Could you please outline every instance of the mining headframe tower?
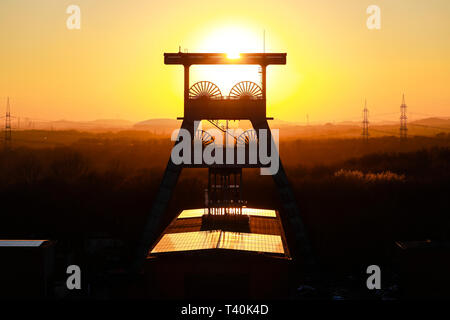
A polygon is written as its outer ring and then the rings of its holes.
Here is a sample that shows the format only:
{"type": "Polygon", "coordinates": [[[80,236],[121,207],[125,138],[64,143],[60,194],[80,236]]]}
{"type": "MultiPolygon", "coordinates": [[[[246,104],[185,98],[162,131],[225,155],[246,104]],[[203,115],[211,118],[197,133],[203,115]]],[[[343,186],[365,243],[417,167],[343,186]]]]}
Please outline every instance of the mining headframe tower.
{"type": "MultiPolygon", "coordinates": [[[[227,162],[208,164],[203,161],[177,164],[170,157],[151,209],[131,270],[137,272],[149,264],[153,275],[152,286],[160,288],[159,297],[167,296],[176,297],[196,296],[195,292],[206,292],[209,285],[221,288],[222,292],[245,292],[245,296],[263,296],[271,290],[267,283],[267,272],[285,277],[284,267],[291,257],[281,220],[280,213],[291,230],[293,247],[306,264],[313,264],[311,249],[295,198],[281,161],[277,172],[272,175],[280,196],[282,205],[282,210],[247,208],[242,196],[242,168],[265,167],[259,160],[255,163],[227,162]],[[208,168],[208,186],[205,192],[205,208],[183,210],[167,227],[161,235],[158,231],[181,172],[183,168],[208,168]]],[[[181,128],[190,133],[192,145],[200,140],[203,148],[218,142],[206,132],[197,128],[200,121],[207,120],[223,132],[224,137],[228,134],[218,121],[229,120],[249,120],[253,128],[235,137],[231,148],[245,150],[245,159],[249,159],[252,143],[259,149],[263,141],[278,158],[278,149],[273,147],[273,138],[266,113],[267,93],[266,69],[270,65],[286,65],[286,53],[242,53],[236,58],[229,58],[226,53],[177,53],[164,53],[164,64],[169,65],[182,65],[184,69],[184,116],[177,119],[182,120],[181,128]],[[201,81],[190,86],[190,68],[195,65],[258,65],[261,70],[261,85],[248,81],[238,82],[226,96],[213,82],[201,81]]],[[[174,146],[183,140],[179,137],[174,146]]],[[[279,281],[274,277],[272,283],[279,281]]],[[[231,147],[223,144],[224,149],[231,147]]]]}

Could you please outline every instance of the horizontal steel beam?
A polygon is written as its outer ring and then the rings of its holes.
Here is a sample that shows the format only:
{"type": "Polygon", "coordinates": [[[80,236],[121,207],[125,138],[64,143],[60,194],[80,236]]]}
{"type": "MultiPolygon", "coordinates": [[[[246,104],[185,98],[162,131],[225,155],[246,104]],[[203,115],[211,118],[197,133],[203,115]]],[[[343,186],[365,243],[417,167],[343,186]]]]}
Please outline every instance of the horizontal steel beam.
{"type": "Polygon", "coordinates": [[[265,119],[266,115],[266,101],[262,99],[256,99],[216,100],[212,99],[208,100],[188,99],[185,104],[184,113],[184,118],[195,119],[222,120],[233,120],[259,118],[265,119]]]}
{"type": "Polygon", "coordinates": [[[193,65],[203,65],[226,64],[236,65],[240,64],[247,65],[259,65],[263,66],[272,65],[286,65],[286,53],[240,53],[238,57],[230,57],[225,53],[184,53],[180,52],[178,53],[164,53],[164,63],[167,65],[184,65],[188,66],[193,65]]]}

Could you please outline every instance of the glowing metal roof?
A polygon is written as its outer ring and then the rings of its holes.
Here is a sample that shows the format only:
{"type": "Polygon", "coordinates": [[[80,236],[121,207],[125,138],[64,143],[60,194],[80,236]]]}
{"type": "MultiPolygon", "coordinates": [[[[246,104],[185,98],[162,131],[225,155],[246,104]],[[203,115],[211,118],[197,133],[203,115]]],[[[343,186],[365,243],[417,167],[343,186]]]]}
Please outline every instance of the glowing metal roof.
{"type": "Polygon", "coordinates": [[[267,209],[263,209],[247,208],[243,208],[243,214],[246,214],[252,216],[267,217],[271,217],[275,218],[276,217],[276,213],[275,210],[267,209]]]}
{"type": "Polygon", "coordinates": [[[189,209],[187,210],[183,210],[178,217],[178,219],[189,218],[198,218],[202,216],[206,211],[206,209],[189,209]]]}
{"type": "Polygon", "coordinates": [[[237,250],[252,251],[284,254],[283,244],[280,236],[276,235],[257,234],[247,233],[223,232],[218,245],[219,248],[237,250]]]}
{"type": "Polygon", "coordinates": [[[221,231],[199,231],[197,232],[169,233],[164,235],[151,252],[152,253],[171,252],[182,251],[186,251],[206,249],[213,249],[217,247],[217,245],[221,231]]]}
{"type": "Polygon", "coordinates": [[[43,243],[47,241],[48,240],[0,240],[0,247],[38,247],[42,245],[43,243]]]}
{"type": "Polygon", "coordinates": [[[285,254],[281,237],[277,235],[256,234],[248,233],[241,233],[222,231],[196,231],[198,232],[169,233],[164,235],[150,253],[174,252],[211,249],[219,249],[238,250],[270,253],[285,254]]]}
{"type": "MultiPolygon", "coordinates": [[[[242,209],[242,213],[246,215],[253,216],[264,217],[268,217],[275,218],[276,214],[275,210],[267,209],[244,208],[243,208],[242,209]]],[[[207,209],[201,208],[199,209],[193,209],[183,210],[178,217],[178,219],[191,218],[198,218],[202,216],[203,214],[207,212],[207,209]]]]}

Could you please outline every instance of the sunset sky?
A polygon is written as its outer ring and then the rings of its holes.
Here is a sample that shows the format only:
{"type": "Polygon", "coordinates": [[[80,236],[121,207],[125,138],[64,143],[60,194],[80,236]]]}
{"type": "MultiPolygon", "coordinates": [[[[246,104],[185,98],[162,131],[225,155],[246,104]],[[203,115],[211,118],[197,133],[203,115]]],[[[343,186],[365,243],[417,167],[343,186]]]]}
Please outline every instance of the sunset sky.
{"type": "MultiPolygon", "coordinates": [[[[262,30],[266,30],[266,52],[287,52],[287,65],[268,67],[268,115],[278,119],[304,122],[307,113],[311,122],[359,120],[365,97],[372,115],[389,114],[372,120],[397,119],[403,91],[410,111],[420,115],[450,116],[450,0],[331,0],[197,1],[174,0],[168,1],[124,0],[0,0],[0,112],[4,114],[6,95],[11,97],[13,115],[45,120],[86,120],[119,118],[134,121],[182,116],[182,67],[163,65],[163,52],[177,52],[179,44],[191,52],[218,52],[225,51],[258,52],[263,49],[262,30]],[[81,7],[81,30],[68,30],[66,26],[66,9],[71,3],[81,7]],[[366,7],[376,3],[381,9],[381,30],[368,30],[366,7]]],[[[232,73],[212,67],[193,67],[193,80],[210,80],[218,84],[223,93],[227,93],[231,85],[242,80],[258,80],[258,70],[252,67],[233,68],[232,73]]]]}

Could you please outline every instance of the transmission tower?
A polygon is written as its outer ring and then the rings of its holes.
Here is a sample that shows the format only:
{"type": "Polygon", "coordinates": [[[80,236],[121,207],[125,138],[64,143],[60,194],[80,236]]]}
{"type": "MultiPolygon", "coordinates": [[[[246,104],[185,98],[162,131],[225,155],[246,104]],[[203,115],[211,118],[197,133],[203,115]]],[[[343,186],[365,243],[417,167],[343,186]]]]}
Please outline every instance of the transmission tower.
{"type": "Polygon", "coordinates": [[[400,139],[402,140],[406,140],[407,138],[407,116],[406,114],[407,110],[407,106],[406,106],[404,94],[403,93],[402,102],[402,103],[400,107],[401,112],[400,121],[400,139]]]}
{"type": "Polygon", "coordinates": [[[10,109],[9,96],[7,99],[6,113],[5,118],[4,143],[4,145],[5,149],[9,149],[11,146],[12,135],[11,134],[11,120],[10,109]]]}
{"type": "Polygon", "coordinates": [[[365,99],[365,105],[363,111],[363,120],[362,124],[363,124],[362,132],[362,136],[364,141],[367,142],[369,137],[369,126],[368,115],[367,102],[365,99]]]}

